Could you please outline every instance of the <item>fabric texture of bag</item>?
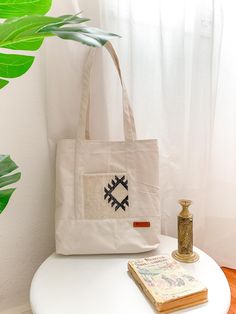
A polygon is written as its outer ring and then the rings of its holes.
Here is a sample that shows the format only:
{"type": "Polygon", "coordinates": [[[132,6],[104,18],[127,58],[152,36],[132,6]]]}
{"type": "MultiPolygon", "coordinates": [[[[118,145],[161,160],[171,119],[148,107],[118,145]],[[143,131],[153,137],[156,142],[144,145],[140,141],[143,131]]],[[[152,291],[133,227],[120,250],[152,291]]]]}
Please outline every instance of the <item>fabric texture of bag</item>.
{"type": "Polygon", "coordinates": [[[119,74],[122,90],[124,133],[125,141],[112,141],[90,140],[87,119],[89,107],[90,91],[90,74],[96,48],[90,49],[84,68],[83,89],[79,115],[78,127],[76,139],[63,139],[58,142],[57,149],[56,172],[56,214],[55,218],[56,238],[56,252],[63,255],[83,254],[134,253],[155,249],[159,243],[158,235],[160,234],[159,184],[158,177],[159,172],[158,161],[158,144],[156,139],[144,140],[137,140],[133,114],[122,78],[118,58],[110,42],[105,45],[111,56],[119,74]]]}

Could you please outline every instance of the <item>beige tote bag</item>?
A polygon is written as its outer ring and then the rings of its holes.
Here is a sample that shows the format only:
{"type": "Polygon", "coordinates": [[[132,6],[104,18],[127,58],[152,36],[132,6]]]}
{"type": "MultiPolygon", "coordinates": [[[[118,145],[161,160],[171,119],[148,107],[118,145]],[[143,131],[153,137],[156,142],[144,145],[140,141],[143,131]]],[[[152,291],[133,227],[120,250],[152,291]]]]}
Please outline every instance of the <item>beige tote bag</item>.
{"type": "Polygon", "coordinates": [[[79,116],[78,130],[76,139],[66,139],[60,140],[57,147],[56,180],[56,252],[64,255],[79,254],[124,253],[131,253],[142,252],[154,249],[158,246],[160,230],[159,192],[158,173],[158,145],[155,139],[137,141],[133,114],[122,78],[118,58],[111,44],[107,43],[105,47],[112,57],[120,78],[122,90],[124,131],[125,141],[105,141],[89,139],[87,127],[87,116],[89,108],[90,90],[89,86],[90,72],[96,49],[91,47],[85,64],[83,84],[83,92],[79,116]]]}

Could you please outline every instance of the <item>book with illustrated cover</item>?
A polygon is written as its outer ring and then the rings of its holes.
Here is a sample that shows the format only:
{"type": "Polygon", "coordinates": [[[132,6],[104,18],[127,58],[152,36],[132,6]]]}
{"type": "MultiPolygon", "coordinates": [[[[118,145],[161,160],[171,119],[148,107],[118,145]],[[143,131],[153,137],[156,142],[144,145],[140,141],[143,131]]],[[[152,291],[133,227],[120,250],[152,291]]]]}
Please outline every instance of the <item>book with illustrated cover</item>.
{"type": "Polygon", "coordinates": [[[169,313],[177,310],[207,302],[208,291],[205,286],[182,267],[180,263],[168,256],[162,255],[128,261],[128,269],[134,279],[138,284],[157,310],[162,313],[169,313]]]}

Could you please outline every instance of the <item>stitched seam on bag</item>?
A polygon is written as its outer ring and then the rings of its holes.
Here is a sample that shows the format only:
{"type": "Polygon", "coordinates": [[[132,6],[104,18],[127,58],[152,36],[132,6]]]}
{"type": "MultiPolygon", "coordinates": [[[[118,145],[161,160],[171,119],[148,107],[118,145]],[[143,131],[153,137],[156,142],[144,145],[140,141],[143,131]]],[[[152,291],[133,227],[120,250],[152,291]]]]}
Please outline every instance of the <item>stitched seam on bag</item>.
{"type": "MultiPolygon", "coordinates": [[[[147,220],[152,219],[160,219],[161,217],[161,215],[156,215],[158,216],[137,216],[125,218],[120,218],[119,221],[121,220],[133,222],[133,220],[138,219],[138,220],[143,219],[147,220]]],[[[72,218],[67,218],[69,219],[58,219],[61,221],[86,221],[90,222],[91,220],[91,223],[95,221],[109,221],[113,222],[114,220],[113,218],[97,219],[76,219],[76,220],[72,218]]]]}

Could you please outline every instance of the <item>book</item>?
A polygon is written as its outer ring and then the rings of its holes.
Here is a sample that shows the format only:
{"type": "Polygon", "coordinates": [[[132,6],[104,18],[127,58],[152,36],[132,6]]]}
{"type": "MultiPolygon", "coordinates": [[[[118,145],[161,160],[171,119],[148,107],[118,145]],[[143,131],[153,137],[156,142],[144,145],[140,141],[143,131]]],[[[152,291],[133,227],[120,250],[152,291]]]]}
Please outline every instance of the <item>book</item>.
{"type": "Polygon", "coordinates": [[[155,256],[128,261],[128,270],[137,283],[157,310],[161,313],[169,313],[177,310],[207,302],[208,298],[208,291],[204,284],[199,281],[182,267],[181,264],[170,257],[165,255],[155,256]]]}

